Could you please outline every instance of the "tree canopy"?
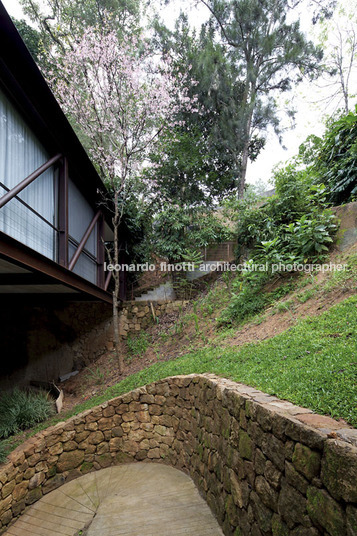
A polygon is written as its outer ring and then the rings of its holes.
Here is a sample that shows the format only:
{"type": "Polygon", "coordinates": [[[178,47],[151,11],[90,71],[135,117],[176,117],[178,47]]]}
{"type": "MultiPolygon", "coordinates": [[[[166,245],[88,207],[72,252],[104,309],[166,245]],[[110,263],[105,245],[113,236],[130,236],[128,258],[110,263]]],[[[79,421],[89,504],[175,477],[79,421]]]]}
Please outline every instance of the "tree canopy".
{"type": "Polygon", "coordinates": [[[291,89],[292,85],[301,82],[304,76],[312,77],[317,74],[322,52],[314,46],[312,42],[308,41],[300,29],[299,21],[287,22],[289,7],[285,0],[201,0],[211,13],[218,33],[225,44],[229,47],[228,54],[233,60],[243,86],[243,97],[241,103],[241,109],[243,140],[243,148],[240,169],[240,178],[239,195],[243,195],[249,154],[249,145],[254,134],[258,132],[263,133],[270,124],[279,134],[279,127],[275,97],[276,92],[285,92],[291,89]]]}

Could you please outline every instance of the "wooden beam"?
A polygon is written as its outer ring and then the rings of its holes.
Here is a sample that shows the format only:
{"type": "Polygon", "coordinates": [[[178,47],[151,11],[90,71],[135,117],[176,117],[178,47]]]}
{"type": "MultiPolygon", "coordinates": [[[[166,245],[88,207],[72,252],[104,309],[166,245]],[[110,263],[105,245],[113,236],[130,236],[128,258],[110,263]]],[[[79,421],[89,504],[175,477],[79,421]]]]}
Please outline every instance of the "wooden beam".
{"type": "Polygon", "coordinates": [[[58,282],[53,279],[42,274],[28,273],[5,273],[0,275],[0,286],[9,285],[22,285],[20,286],[29,285],[42,285],[40,284],[53,285],[58,284],[58,282]]]}
{"type": "Polygon", "coordinates": [[[61,153],[53,157],[18,184],[3,196],[0,199],[0,209],[36,179],[43,173],[48,169],[62,157],[61,153]]]}
{"type": "Polygon", "coordinates": [[[80,276],[72,272],[31,249],[5,234],[0,231],[0,254],[9,262],[13,261],[18,262],[20,266],[40,272],[56,279],[58,283],[62,283],[70,287],[85,293],[108,303],[112,303],[112,296],[92,283],[86,281],[80,276]]]}
{"type": "Polygon", "coordinates": [[[86,244],[93,229],[102,213],[98,211],[93,218],[86,231],[79,244],[77,249],[72,258],[69,264],[69,270],[72,271],[80,256],[86,244]]]}

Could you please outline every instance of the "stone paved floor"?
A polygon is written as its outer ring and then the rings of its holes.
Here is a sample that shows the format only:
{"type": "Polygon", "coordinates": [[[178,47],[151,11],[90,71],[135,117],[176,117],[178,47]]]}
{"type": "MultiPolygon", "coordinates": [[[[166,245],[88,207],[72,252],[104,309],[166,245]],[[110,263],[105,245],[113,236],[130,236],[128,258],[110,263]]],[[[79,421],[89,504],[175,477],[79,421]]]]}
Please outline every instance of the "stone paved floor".
{"type": "Polygon", "coordinates": [[[200,496],[192,480],[180,471],[164,465],[152,463],[133,463],[105,469],[81,477],[66,484],[45,496],[27,510],[7,531],[4,536],[75,536],[82,533],[88,536],[178,536],[182,535],[199,536],[223,536],[221,529],[204,500],[200,496]],[[81,532],[86,525],[87,529],[81,532]]]}

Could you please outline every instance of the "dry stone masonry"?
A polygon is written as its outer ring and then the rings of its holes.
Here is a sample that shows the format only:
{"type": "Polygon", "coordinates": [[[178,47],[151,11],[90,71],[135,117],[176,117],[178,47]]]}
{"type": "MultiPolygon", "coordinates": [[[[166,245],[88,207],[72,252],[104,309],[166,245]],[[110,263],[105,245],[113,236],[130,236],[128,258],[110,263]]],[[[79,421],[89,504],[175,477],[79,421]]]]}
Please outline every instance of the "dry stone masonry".
{"type": "Polygon", "coordinates": [[[329,418],[315,415],[310,411],[279,400],[252,388],[210,375],[191,375],[168,378],[135,390],[72,418],[40,433],[13,452],[8,463],[0,468],[0,532],[40,497],[70,480],[88,472],[131,461],[159,461],[183,470],[191,476],[213,511],[227,536],[357,536],[357,431],[329,418]]]}
{"type": "Polygon", "coordinates": [[[139,301],[125,301],[119,315],[119,332],[122,339],[126,339],[128,335],[137,333],[146,328],[155,321],[155,319],[167,313],[178,312],[190,302],[178,300],[168,302],[166,301],[157,301],[153,302],[139,301]]]}

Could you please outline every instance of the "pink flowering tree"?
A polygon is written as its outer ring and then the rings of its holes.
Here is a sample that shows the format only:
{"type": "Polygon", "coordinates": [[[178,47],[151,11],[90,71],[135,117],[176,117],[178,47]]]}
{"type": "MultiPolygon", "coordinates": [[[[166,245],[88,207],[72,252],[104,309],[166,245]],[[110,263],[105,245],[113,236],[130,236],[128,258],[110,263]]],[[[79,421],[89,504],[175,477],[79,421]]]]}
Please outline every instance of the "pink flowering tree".
{"type": "MultiPolygon", "coordinates": [[[[118,264],[120,257],[120,244],[119,229],[127,196],[133,183],[137,178],[148,156],[164,131],[175,125],[175,116],[181,109],[192,110],[197,106],[190,101],[183,87],[182,80],[171,74],[170,61],[153,56],[145,42],[132,38],[122,43],[115,32],[99,32],[90,28],[78,43],[61,58],[61,78],[52,78],[51,85],[64,110],[78,128],[93,161],[97,167],[112,197],[113,211],[114,245],[113,250],[108,252],[111,263],[118,264]]],[[[119,353],[119,337],[118,316],[120,280],[118,272],[113,272],[115,287],[113,295],[114,335],[120,374],[123,369],[123,358],[119,353]]]]}

